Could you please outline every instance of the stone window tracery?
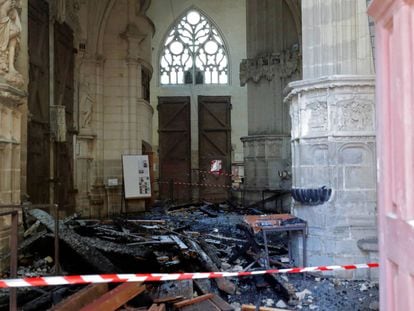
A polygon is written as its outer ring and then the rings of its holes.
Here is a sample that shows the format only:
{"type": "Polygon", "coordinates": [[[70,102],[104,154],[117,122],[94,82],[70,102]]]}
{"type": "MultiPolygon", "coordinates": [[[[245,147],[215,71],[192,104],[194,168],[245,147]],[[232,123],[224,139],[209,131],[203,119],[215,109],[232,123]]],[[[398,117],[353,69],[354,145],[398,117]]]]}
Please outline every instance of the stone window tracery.
{"type": "Polygon", "coordinates": [[[176,84],[228,84],[228,54],[224,42],[215,26],[203,14],[196,10],[192,9],[184,15],[170,31],[165,41],[160,60],[160,82],[163,85],[176,84]]]}

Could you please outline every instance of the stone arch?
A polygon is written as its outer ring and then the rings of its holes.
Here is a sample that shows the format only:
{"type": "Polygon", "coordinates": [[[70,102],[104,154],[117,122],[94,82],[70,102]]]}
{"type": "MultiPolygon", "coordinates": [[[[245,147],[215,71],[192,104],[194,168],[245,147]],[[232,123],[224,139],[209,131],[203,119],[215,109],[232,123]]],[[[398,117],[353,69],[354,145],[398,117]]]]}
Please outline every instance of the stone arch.
{"type": "Polygon", "coordinates": [[[171,32],[178,24],[189,12],[194,11],[198,12],[201,15],[212,25],[217,32],[219,37],[223,42],[223,46],[226,53],[227,59],[227,67],[228,73],[227,71],[228,80],[227,85],[231,85],[232,81],[231,80],[232,66],[231,68],[232,60],[231,55],[230,46],[227,41],[225,36],[221,29],[211,16],[203,10],[198,7],[192,4],[191,6],[183,10],[181,14],[173,21],[165,32],[162,38],[158,47],[157,56],[157,84],[160,85],[161,58],[164,50],[165,43],[171,32]]]}
{"type": "MultiPolygon", "coordinates": [[[[298,38],[300,39],[299,42],[301,42],[301,31],[302,33],[301,24],[301,3],[299,2],[297,3],[296,1],[288,0],[284,0],[284,1],[290,10],[295,24],[298,38]]],[[[302,51],[302,46],[301,49],[302,51]]]]}
{"type": "Polygon", "coordinates": [[[96,51],[98,55],[103,55],[103,46],[105,30],[107,25],[108,20],[111,14],[113,8],[116,2],[116,0],[111,0],[107,1],[102,15],[99,19],[99,24],[97,38],[96,47],[96,51]]]}

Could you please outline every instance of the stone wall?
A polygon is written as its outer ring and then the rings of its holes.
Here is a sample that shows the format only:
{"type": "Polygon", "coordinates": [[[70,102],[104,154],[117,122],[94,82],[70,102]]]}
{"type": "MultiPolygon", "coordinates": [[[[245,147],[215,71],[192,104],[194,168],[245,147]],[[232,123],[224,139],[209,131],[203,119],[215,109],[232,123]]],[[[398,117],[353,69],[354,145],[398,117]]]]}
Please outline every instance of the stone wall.
{"type": "MultiPolygon", "coordinates": [[[[369,251],[363,244],[376,236],[376,178],[374,76],[332,76],[318,79],[295,82],[289,85],[292,89],[286,100],[290,105],[290,111],[292,122],[292,171],[294,188],[318,188],[325,186],[334,190],[331,199],[326,203],[314,206],[294,202],[293,213],[308,222],[309,229],[307,255],[308,253],[308,266],[359,263],[375,261],[378,255],[376,251],[369,251]]],[[[372,271],[359,270],[344,274],[344,276],[365,277],[372,271]]]]}
{"type": "MultiPolygon", "coordinates": [[[[141,154],[143,143],[152,143],[152,118],[153,110],[145,96],[145,91],[141,81],[144,70],[151,80],[152,73],[151,58],[151,43],[154,30],[154,26],[146,15],[147,5],[142,5],[143,1],[124,0],[106,1],[90,1],[82,3],[79,13],[81,31],[79,36],[80,50],[77,56],[78,80],[78,94],[76,100],[79,110],[76,162],[76,176],[78,192],[77,199],[78,210],[86,217],[107,216],[121,211],[122,180],[122,168],[121,155],[126,154],[141,154]],[[118,179],[118,186],[108,187],[108,179],[118,179]]],[[[144,200],[129,203],[130,211],[144,209],[144,200]]]]}
{"type": "MultiPolygon", "coordinates": [[[[248,136],[242,138],[244,145],[245,179],[246,203],[250,203],[261,199],[261,190],[270,189],[289,188],[290,181],[280,179],[279,172],[290,173],[290,165],[291,161],[289,144],[291,127],[288,106],[283,104],[283,90],[289,82],[301,79],[301,14],[299,1],[275,1],[265,0],[261,1],[247,0],[247,58],[241,62],[240,84],[247,85],[248,95],[248,136]]],[[[289,205],[290,200],[285,200],[285,205],[289,205]]]]}

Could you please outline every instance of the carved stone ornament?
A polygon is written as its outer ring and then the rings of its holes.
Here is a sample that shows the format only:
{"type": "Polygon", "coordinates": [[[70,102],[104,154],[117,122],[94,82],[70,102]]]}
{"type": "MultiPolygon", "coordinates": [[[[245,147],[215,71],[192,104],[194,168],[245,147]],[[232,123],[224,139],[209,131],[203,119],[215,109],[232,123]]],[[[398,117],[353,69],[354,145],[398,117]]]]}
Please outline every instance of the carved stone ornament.
{"type": "Polygon", "coordinates": [[[95,99],[92,95],[90,84],[88,82],[81,84],[79,91],[80,93],[80,130],[81,134],[91,134],[92,130],[91,125],[93,112],[95,103],[95,99]]]}
{"type": "Polygon", "coordinates": [[[326,131],[328,128],[328,108],[327,101],[325,100],[314,100],[307,104],[307,109],[310,113],[310,117],[308,121],[309,125],[309,129],[312,131],[326,131]]]}
{"type": "Polygon", "coordinates": [[[21,28],[20,18],[18,10],[20,7],[16,0],[0,0],[0,76],[4,77],[5,81],[14,86],[18,87],[22,87],[24,83],[23,77],[15,68],[15,62],[19,50],[22,27],[21,28]]]}
{"type": "Polygon", "coordinates": [[[128,42],[128,54],[127,58],[131,60],[136,59],[138,59],[140,55],[140,45],[142,42],[147,36],[147,35],[142,33],[136,25],[132,23],[129,23],[126,28],[124,32],[120,34],[120,37],[124,39],[128,42]]]}
{"type": "Polygon", "coordinates": [[[300,72],[301,68],[301,57],[298,44],[294,44],[291,48],[281,52],[262,55],[255,58],[242,60],[240,66],[240,85],[243,86],[250,81],[257,83],[263,78],[266,78],[269,82],[276,76],[283,78],[291,77],[295,73],[300,72]]]}
{"type": "Polygon", "coordinates": [[[338,130],[343,131],[368,131],[374,129],[373,117],[374,111],[374,104],[371,102],[348,101],[343,103],[339,103],[338,120],[338,130]]]}

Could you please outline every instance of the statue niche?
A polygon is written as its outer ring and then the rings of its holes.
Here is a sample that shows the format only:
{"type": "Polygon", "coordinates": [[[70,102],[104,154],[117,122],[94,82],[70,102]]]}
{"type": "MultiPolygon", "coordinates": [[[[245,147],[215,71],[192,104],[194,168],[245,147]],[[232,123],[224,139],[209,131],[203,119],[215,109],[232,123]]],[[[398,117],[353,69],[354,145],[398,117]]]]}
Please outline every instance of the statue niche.
{"type": "Polygon", "coordinates": [[[17,11],[18,7],[16,0],[0,0],[0,76],[4,76],[5,81],[13,85],[19,87],[23,86],[23,77],[15,68],[15,62],[19,49],[22,26],[21,28],[19,12],[17,11]]]}
{"type": "Polygon", "coordinates": [[[94,106],[95,100],[92,94],[89,82],[85,82],[81,84],[79,92],[80,92],[80,134],[84,135],[88,135],[92,134],[92,129],[91,125],[94,106]]]}

